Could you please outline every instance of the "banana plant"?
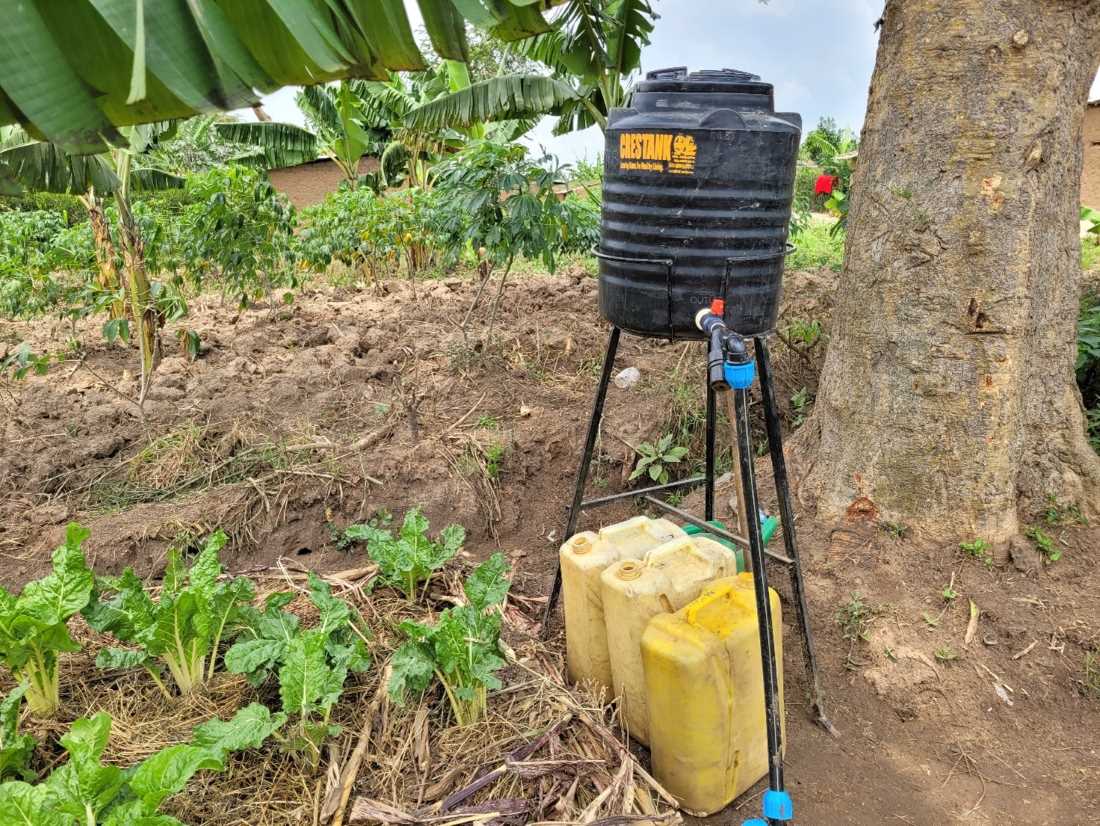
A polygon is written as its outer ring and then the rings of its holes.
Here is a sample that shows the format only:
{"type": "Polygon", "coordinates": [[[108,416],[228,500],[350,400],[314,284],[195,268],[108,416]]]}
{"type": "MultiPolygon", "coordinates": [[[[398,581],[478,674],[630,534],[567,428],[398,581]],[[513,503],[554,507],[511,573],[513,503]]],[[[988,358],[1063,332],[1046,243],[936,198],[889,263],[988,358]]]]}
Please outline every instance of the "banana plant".
{"type": "Polygon", "coordinates": [[[640,67],[641,47],[648,44],[656,16],[648,0],[569,0],[554,20],[552,30],[513,46],[519,53],[546,66],[549,74],[517,74],[488,79],[421,106],[408,115],[408,125],[421,129],[468,126],[475,123],[553,115],[560,117],[554,133],[561,134],[597,125],[604,130],[609,110],[626,102],[628,77],[640,67]]]}
{"type": "MultiPolygon", "coordinates": [[[[254,105],[259,96],[285,86],[307,86],[350,77],[386,80],[390,71],[423,71],[427,65],[416,44],[403,0],[254,0],[250,2],[218,2],[214,0],[66,0],[63,13],[51,13],[51,3],[5,3],[4,25],[0,29],[0,124],[21,123],[70,154],[99,153],[108,144],[121,144],[119,127],[254,105]]],[[[469,58],[465,30],[467,21],[505,40],[516,40],[551,31],[541,10],[560,4],[558,0],[421,0],[417,2],[434,49],[444,58],[465,62],[469,58]]]]}
{"type": "Polygon", "coordinates": [[[130,193],[136,190],[148,191],[183,187],[183,179],[145,164],[148,151],[174,134],[175,124],[163,122],[125,128],[119,132],[120,143],[96,155],[71,155],[60,145],[37,140],[21,127],[15,126],[0,128],[0,192],[41,191],[76,194],[87,209],[96,245],[96,257],[99,270],[97,280],[100,290],[126,296],[128,308],[121,297],[112,302],[111,319],[122,320],[128,312],[136,329],[141,355],[141,384],[138,403],[143,400],[151,381],[156,340],[157,316],[151,300],[152,292],[145,265],[142,240],[131,210],[130,193]],[[118,244],[121,249],[124,273],[120,274],[116,264],[116,244],[103,209],[103,195],[113,195],[119,211],[118,244]]]}

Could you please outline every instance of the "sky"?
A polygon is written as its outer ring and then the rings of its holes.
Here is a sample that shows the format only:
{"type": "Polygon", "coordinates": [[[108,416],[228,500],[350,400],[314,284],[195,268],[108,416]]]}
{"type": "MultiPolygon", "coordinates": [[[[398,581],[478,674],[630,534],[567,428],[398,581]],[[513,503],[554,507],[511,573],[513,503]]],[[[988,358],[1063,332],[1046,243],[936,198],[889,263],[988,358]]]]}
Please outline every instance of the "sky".
{"type": "MultiPolygon", "coordinates": [[[[774,85],[777,110],[799,112],[808,130],[823,116],[832,116],[839,125],[858,132],[862,125],[878,39],[874,26],[885,5],[883,0],[771,0],[766,5],[753,0],[652,0],[659,17],[649,45],[642,51],[642,71],[685,65],[692,69],[730,68],[753,72],[774,85]]],[[[559,137],[552,136],[553,119],[544,119],[530,135],[527,142],[545,148],[567,163],[583,158],[594,160],[602,151],[602,136],[597,128],[559,137]]],[[[284,89],[264,99],[265,108],[274,119],[304,122],[294,103],[294,89],[284,89]]],[[[406,0],[414,30],[423,24],[414,2],[406,0]]],[[[1100,77],[1090,97],[1100,99],[1100,77]]]]}

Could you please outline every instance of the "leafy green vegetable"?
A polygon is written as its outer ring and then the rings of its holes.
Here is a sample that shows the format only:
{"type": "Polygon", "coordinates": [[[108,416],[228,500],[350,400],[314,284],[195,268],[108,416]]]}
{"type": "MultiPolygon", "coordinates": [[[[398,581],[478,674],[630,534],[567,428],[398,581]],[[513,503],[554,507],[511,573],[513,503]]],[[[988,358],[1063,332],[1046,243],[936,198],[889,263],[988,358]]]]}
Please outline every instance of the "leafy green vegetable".
{"type": "Polygon", "coordinates": [[[263,705],[253,704],[242,709],[230,721],[212,720],[195,728],[192,743],[169,746],[127,771],[101,761],[110,736],[111,717],[102,712],[89,719],[77,720],[60,742],[70,757],[43,782],[35,785],[19,781],[0,783],[0,823],[40,826],[183,826],[177,819],[156,812],[165,800],[183,790],[193,775],[200,770],[223,770],[228,753],[259,746],[285,723],[284,715],[273,715],[263,705]]]}
{"type": "Polygon", "coordinates": [[[267,597],[262,613],[250,605],[242,610],[242,619],[246,629],[238,640],[227,651],[224,659],[227,670],[233,673],[243,674],[253,686],[258,687],[276,670],[290,643],[298,633],[300,621],[297,616],[281,610],[294,599],[294,593],[278,592],[267,597]]]}
{"type": "Polygon", "coordinates": [[[143,588],[140,580],[130,568],[117,578],[98,578],[96,595],[84,615],[94,629],[112,634],[119,640],[139,646],[138,650],[111,648],[100,651],[96,661],[100,668],[128,668],[142,666],[151,674],[166,696],[170,696],[158,672],[157,660],[166,666],[181,693],[188,694],[204,684],[214,674],[221,639],[240,632],[254,595],[253,583],[244,577],[218,582],[223,569],[218,556],[227,539],[220,530],[209,538],[189,571],[185,571],[179,551],[171,551],[159,600],[155,601],[143,588]],[[102,592],[114,592],[110,601],[103,601],[102,592]]]}
{"type": "Polygon", "coordinates": [[[22,701],[28,687],[28,683],[23,683],[11,691],[0,703],[0,780],[15,776],[27,780],[35,775],[28,767],[36,745],[35,737],[19,733],[18,726],[22,701]]]}
{"type": "Polygon", "coordinates": [[[87,566],[81,545],[91,533],[74,522],[67,527],[65,544],[53,551],[53,571],[44,578],[30,582],[17,597],[0,586],[0,657],[18,681],[27,681],[26,700],[33,715],[51,717],[59,707],[58,653],[79,651],[80,647],[69,635],[67,620],[86,606],[92,594],[94,578],[87,566]]]}
{"type": "Polygon", "coordinates": [[[245,612],[248,631],[226,652],[225,661],[228,671],[244,674],[251,684],[258,686],[277,672],[283,713],[296,719],[297,726],[286,742],[289,748],[305,751],[317,762],[324,739],[340,729],[329,724],[331,709],[341,695],[349,672],[362,672],[370,666],[370,657],[365,644],[366,629],[362,618],[347,602],[332,596],[330,586],[315,574],[309,573],[309,598],[319,612],[319,626],[302,631],[299,618],[282,610],[293,598],[293,594],[279,593],[269,597],[262,613],[253,608],[245,612]]]}
{"type": "Polygon", "coordinates": [[[628,479],[633,480],[647,473],[652,480],[661,484],[667,483],[670,477],[669,466],[680,462],[689,450],[684,446],[673,446],[673,434],[664,434],[655,445],[648,442],[643,442],[639,444],[636,450],[640,458],[635,469],[628,479]]]}
{"type": "Polygon", "coordinates": [[[433,572],[455,556],[465,540],[465,531],[460,525],[450,525],[440,533],[437,542],[428,537],[429,522],[418,507],[407,512],[397,538],[391,532],[371,525],[351,525],[344,533],[349,540],[366,542],[368,555],[378,565],[382,579],[392,586],[401,590],[410,601],[414,601],[420,583],[427,581],[433,572]]]}
{"type": "Polygon", "coordinates": [[[501,615],[498,607],[506,595],[509,587],[507,564],[502,554],[497,553],[479,566],[466,581],[464,588],[468,603],[444,610],[434,627],[406,620],[400,626],[410,639],[396,651],[391,662],[392,672],[388,687],[389,694],[396,703],[403,703],[409,694],[420,695],[430,686],[434,675],[442,683],[458,724],[465,725],[478,721],[485,713],[487,690],[502,687],[494,673],[506,664],[499,654],[498,645],[501,627],[501,615]]]}

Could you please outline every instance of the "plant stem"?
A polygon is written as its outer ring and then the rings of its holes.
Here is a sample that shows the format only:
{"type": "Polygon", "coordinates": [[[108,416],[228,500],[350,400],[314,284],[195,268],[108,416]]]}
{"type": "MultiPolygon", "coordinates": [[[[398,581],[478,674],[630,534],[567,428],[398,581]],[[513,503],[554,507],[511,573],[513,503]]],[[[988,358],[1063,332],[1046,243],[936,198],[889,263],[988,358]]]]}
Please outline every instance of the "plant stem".
{"type": "Polygon", "coordinates": [[[439,669],[435,669],[435,673],[443,687],[456,719],[456,722],[460,725],[465,725],[464,714],[460,702],[452,690],[449,684],[439,669]]]}
{"type": "Polygon", "coordinates": [[[160,690],[166,698],[166,699],[171,700],[172,696],[156,672],[149,665],[145,665],[145,668],[160,690]]]}
{"type": "Polygon", "coordinates": [[[52,671],[46,663],[45,654],[39,649],[35,647],[32,659],[28,661],[24,673],[31,680],[26,696],[28,706],[35,717],[50,717],[55,714],[59,706],[59,676],[56,670],[56,662],[52,671]]]}
{"type": "Polygon", "coordinates": [[[116,156],[120,185],[114,194],[119,214],[120,237],[123,254],[123,261],[128,283],[128,296],[141,354],[141,383],[138,396],[139,408],[144,415],[143,407],[145,396],[151,383],[155,357],[157,326],[157,316],[151,300],[151,288],[145,268],[144,243],[130,208],[128,190],[132,159],[131,154],[125,150],[119,150],[116,156]]]}

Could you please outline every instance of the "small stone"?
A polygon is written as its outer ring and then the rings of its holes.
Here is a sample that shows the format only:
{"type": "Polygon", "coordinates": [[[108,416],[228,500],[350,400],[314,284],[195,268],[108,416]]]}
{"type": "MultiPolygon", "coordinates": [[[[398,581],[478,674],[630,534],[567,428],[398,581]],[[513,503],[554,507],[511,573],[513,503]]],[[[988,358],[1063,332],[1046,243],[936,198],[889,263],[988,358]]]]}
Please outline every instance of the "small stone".
{"type": "Polygon", "coordinates": [[[1008,555],[1015,569],[1023,573],[1029,573],[1037,570],[1039,562],[1038,554],[1033,545],[1025,537],[1017,535],[1010,539],[1008,545],[1008,555]]]}
{"type": "Polygon", "coordinates": [[[1018,30],[1012,37],[1012,43],[1018,48],[1022,48],[1026,46],[1030,39],[1029,33],[1025,30],[1018,30]]]}
{"type": "Polygon", "coordinates": [[[641,378],[641,374],[637,367],[628,367],[618,373],[614,379],[614,384],[621,389],[629,389],[638,383],[641,378]]]}

